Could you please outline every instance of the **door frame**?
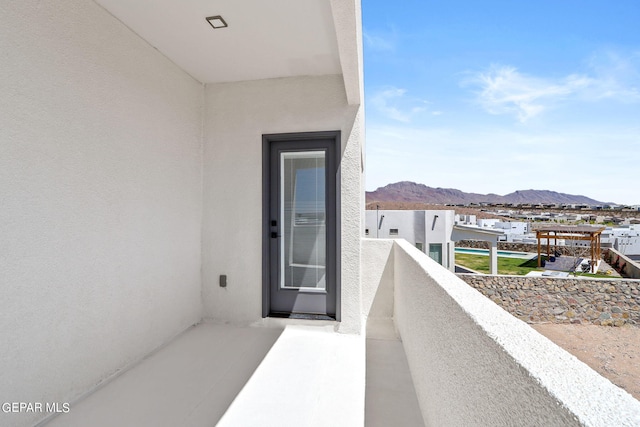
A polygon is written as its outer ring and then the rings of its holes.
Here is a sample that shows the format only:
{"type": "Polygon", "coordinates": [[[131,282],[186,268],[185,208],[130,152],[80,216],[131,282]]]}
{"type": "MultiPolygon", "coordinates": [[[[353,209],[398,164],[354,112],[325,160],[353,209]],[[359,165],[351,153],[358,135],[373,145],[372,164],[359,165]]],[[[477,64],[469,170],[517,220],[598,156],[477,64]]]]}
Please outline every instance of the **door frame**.
{"type": "MultiPolygon", "coordinates": [[[[340,321],[341,317],[341,216],[340,189],[341,189],[340,172],[341,144],[341,131],[321,131],[319,132],[306,132],[267,134],[262,134],[262,318],[271,316],[270,307],[270,270],[271,266],[270,251],[270,221],[271,165],[270,155],[272,142],[299,141],[308,141],[312,144],[314,140],[333,140],[336,170],[335,171],[335,248],[327,247],[327,251],[335,250],[335,272],[334,276],[335,284],[335,320],[340,321]]],[[[310,315],[309,318],[318,318],[318,316],[310,315]]]]}

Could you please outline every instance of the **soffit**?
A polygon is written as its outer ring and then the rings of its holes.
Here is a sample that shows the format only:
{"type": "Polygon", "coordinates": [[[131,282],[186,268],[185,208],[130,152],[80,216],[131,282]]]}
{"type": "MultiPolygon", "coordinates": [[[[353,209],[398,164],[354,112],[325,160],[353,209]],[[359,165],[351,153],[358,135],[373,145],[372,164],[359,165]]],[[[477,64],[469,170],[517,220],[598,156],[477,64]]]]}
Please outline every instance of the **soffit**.
{"type": "Polygon", "coordinates": [[[94,0],[100,5],[188,73],[203,83],[224,82],[307,75],[341,74],[341,68],[330,0],[94,0]],[[220,14],[228,24],[228,28],[213,30],[204,18],[220,14]]]}

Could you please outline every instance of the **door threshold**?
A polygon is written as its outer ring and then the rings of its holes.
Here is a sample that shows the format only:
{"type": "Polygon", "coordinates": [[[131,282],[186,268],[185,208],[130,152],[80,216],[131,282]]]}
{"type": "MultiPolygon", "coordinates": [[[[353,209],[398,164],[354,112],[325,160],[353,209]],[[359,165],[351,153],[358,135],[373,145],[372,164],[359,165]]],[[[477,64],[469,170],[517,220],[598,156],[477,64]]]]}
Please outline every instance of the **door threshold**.
{"type": "Polygon", "coordinates": [[[295,313],[270,313],[268,317],[281,318],[297,319],[310,320],[321,320],[336,321],[335,317],[327,315],[319,314],[295,313]]]}

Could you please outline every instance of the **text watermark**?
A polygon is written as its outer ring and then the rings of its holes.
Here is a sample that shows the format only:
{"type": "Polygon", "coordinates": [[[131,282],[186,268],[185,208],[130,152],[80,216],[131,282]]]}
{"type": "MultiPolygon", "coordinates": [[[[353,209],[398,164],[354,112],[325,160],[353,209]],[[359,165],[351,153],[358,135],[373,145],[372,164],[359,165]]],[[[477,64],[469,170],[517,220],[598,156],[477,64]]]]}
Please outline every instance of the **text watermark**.
{"type": "Polygon", "coordinates": [[[70,404],[67,402],[4,402],[1,406],[2,412],[7,413],[68,413],[70,410],[70,404]]]}

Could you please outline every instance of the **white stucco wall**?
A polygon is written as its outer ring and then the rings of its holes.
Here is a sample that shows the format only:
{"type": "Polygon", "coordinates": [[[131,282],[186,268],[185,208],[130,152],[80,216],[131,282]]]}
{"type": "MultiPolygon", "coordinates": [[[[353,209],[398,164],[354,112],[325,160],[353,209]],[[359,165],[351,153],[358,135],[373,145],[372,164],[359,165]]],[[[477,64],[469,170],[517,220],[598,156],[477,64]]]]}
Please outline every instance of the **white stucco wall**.
{"type": "Polygon", "coordinates": [[[583,363],[496,305],[406,242],[398,239],[394,246],[394,321],[402,339],[425,423],[436,426],[484,425],[499,426],[549,426],[553,425],[618,426],[640,426],[640,403],[625,391],[615,386],[583,363]]]}
{"type": "MultiPolygon", "coordinates": [[[[90,0],[23,0],[0,3],[0,401],[5,402],[68,402],[201,319],[200,253],[201,199],[201,144],[203,87],[90,0]]],[[[0,426],[28,424],[46,414],[0,414],[0,426]]]]}
{"type": "Polygon", "coordinates": [[[429,254],[429,244],[442,244],[442,265],[451,271],[455,270],[454,254],[455,248],[455,243],[451,240],[453,227],[455,222],[455,211],[451,210],[429,210],[425,212],[425,230],[426,240],[424,250],[425,253],[429,254]]]}
{"type": "Polygon", "coordinates": [[[365,223],[369,233],[366,237],[373,238],[380,238],[385,239],[392,238],[401,238],[407,240],[413,244],[420,243],[424,246],[425,240],[425,211],[411,210],[365,210],[365,223]],[[397,234],[390,234],[391,229],[397,229],[397,234]]]}
{"type": "Polygon", "coordinates": [[[455,270],[454,259],[455,244],[451,239],[453,227],[455,222],[455,212],[451,210],[365,210],[365,227],[368,232],[367,238],[396,239],[404,239],[413,245],[420,244],[423,252],[429,254],[429,244],[442,244],[442,265],[453,271],[455,270]],[[398,229],[397,234],[390,234],[390,229],[398,229]]]}
{"type": "Polygon", "coordinates": [[[238,322],[252,322],[262,318],[262,134],[340,130],[342,138],[342,154],[339,173],[341,184],[342,217],[340,223],[342,239],[341,257],[342,295],[342,321],[340,329],[346,332],[358,332],[360,327],[360,237],[362,233],[362,197],[363,191],[361,146],[362,132],[362,107],[348,106],[342,77],[338,75],[316,77],[302,77],[231,83],[211,84],[206,86],[204,146],[204,191],[202,271],[203,275],[203,298],[206,316],[214,319],[238,322]],[[218,278],[222,273],[228,276],[227,288],[219,287],[218,278]]]}
{"type": "Polygon", "coordinates": [[[394,268],[393,255],[393,239],[362,239],[362,315],[365,320],[376,318],[381,319],[393,319],[394,268]]]}

